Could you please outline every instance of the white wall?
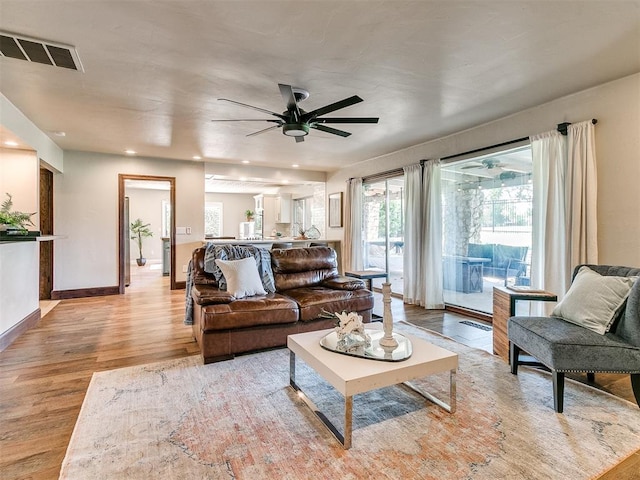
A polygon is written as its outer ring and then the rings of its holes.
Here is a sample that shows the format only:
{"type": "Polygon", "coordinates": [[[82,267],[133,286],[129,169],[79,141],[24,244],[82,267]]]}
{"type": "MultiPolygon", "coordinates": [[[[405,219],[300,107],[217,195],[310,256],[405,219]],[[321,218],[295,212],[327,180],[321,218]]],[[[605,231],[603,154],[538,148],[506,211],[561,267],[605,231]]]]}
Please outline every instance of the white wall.
{"type": "MultiPolygon", "coordinates": [[[[162,260],[162,201],[170,202],[170,191],[140,188],[126,188],[125,193],[129,198],[129,209],[130,223],[139,218],[145,223],[150,223],[149,229],[153,233],[152,237],[143,238],[143,254],[146,259],[151,260],[162,260]]],[[[138,258],[139,254],[137,241],[130,240],[130,256],[131,260],[138,258]]]]}
{"type": "MultiPolygon", "coordinates": [[[[327,192],[346,191],[346,179],[353,177],[362,177],[416,163],[423,159],[439,158],[555,129],[556,125],[565,121],[574,123],[593,118],[599,119],[596,128],[596,139],[598,174],[598,225],[599,263],[640,266],[640,203],[637,198],[640,179],[640,73],[631,76],[556,100],[493,122],[384,156],[372,159],[334,173],[327,179],[327,192]]],[[[343,229],[328,229],[327,238],[342,239],[343,229]]]]}
{"type": "Polygon", "coordinates": [[[176,235],[176,281],[185,281],[186,275],[182,270],[187,266],[192,250],[200,245],[204,235],[203,217],[204,213],[204,172],[202,163],[131,157],[74,151],[64,151],[64,174],[57,177],[54,187],[54,223],[57,234],[67,237],[54,243],[54,290],[63,290],[114,286],[118,284],[118,174],[166,176],[176,178],[176,226],[191,227],[191,235],[176,235]]]}
{"type": "Polygon", "coordinates": [[[13,205],[12,210],[28,213],[36,213],[31,218],[36,227],[28,226],[28,230],[39,230],[39,162],[35,151],[0,148],[0,204],[7,200],[7,193],[11,194],[13,205]]]}
{"type": "Polygon", "coordinates": [[[19,110],[3,95],[0,92],[0,124],[11,131],[37,152],[38,158],[47,163],[54,170],[59,172],[63,171],[63,151],[45,134],[40,130],[19,110]]]}
{"type": "Polygon", "coordinates": [[[246,221],[245,211],[250,210],[255,211],[255,202],[253,194],[214,193],[205,193],[205,202],[219,202],[223,204],[223,225],[222,236],[232,236],[237,238],[239,234],[239,223],[246,221]]]}

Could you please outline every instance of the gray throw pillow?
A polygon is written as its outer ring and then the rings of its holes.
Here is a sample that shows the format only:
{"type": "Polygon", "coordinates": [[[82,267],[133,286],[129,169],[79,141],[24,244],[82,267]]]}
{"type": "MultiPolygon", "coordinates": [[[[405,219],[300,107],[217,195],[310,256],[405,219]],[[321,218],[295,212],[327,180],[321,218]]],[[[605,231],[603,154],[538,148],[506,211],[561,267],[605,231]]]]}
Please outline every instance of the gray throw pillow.
{"type": "Polygon", "coordinates": [[[621,309],[624,305],[632,286],[638,277],[603,276],[587,267],[582,267],[578,272],[569,290],[563,299],[552,311],[551,316],[559,317],[566,321],[586,328],[600,334],[608,332],[621,309]]]}

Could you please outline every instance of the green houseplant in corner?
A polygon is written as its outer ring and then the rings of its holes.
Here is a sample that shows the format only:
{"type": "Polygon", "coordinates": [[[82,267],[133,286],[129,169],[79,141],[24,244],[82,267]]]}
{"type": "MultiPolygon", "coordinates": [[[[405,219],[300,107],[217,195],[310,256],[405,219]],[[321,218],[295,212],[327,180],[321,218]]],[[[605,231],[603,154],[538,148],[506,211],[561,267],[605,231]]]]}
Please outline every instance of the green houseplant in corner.
{"type": "Polygon", "coordinates": [[[149,228],[150,224],[144,224],[142,220],[139,218],[130,224],[130,238],[136,241],[139,251],[139,258],[136,259],[138,266],[144,266],[146,263],[146,258],[144,258],[142,250],[143,238],[154,236],[152,232],[149,228]]]}
{"type": "Polygon", "coordinates": [[[0,207],[0,231],[4,231],[8,235],[28,235],[27,225],[35,226],[30,217],[36,213],[26,213],[18,211],[12,211],[13,203],[11,194],[6,193],[7,198],[0,207]]]}

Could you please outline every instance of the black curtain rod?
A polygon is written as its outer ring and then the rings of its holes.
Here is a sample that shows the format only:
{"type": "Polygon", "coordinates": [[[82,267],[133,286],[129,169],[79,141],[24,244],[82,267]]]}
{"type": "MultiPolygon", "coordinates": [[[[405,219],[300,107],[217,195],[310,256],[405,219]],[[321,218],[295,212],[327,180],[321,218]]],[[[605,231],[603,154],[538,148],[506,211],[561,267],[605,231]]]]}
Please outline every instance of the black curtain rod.
{"type": "MultiPolygon", "coordinates": [[[[472,150],[465,152],[444,157],[441,158],[441,160],[447,160],[480,152],[513,144],[518,143],[529,140],[529,137],[523,137],[521,138],[493,145],[472,150]]],[[[572,124],[569,122],[565,122],[557,125],[557,131],[564,135],[568,135],[567,127],[572,124]]],[[[597,124],[597,119],[592,119],[591,121],[593,125],[597,124]]]]}
{"type": "MultiPolygon", "coordinates": [[[[513,144],[529,140],[530,137],[523,137],[518,139],[517,139],[492,145],[456,154],[443,157],[439,160],[443,161],[480,152],[513,144]]],[[[569,122],[564,122],[557,125],[557,131],[566,136],[568,133],[567,127],[572,124],[569,122]]],[[[402,173],[403,169],[395,169],[390,171],[366,177],[368,180],[379,176],[386,176],[397,173],[402,173]]],[[[429,160],[423,159],[419,162],[422,167],[429,160]]],[[[593,118],[591,121],[593,125],[597,124],[598,120],[593,118]]],[[[353,178],[348,179],[352,180],[353,178]]]]}
{"type": "MultiPolygon", "coordinates": [[[[557,125],[557,131],[563,135],[567,136],[568,132],[568,126],[572,124],[569,122],[564,122],[557,125]]],[[[593,125],[597,124],[598,120],[596,119],[592,119],[591,121],[593,125]]]]}
{"type": "Polygon", "coordinates": [[[441,161],[447,160],[480,152],[488,150],[513,144],[518,143],[529,140],[529,137],[523,137],[521,138],[501,143],[464,152],[444,157],[441,158],[441,161]]]}

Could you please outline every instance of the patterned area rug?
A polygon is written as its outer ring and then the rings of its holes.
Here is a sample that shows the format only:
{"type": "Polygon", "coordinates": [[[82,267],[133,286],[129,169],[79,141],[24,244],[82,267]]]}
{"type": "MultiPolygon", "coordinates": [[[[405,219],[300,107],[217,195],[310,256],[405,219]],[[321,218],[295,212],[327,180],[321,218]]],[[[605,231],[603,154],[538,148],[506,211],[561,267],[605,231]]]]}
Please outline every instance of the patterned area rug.
{"type": "MultiPolygon", "coordinates": [[[[393,386],[354,397],[353,448],[345,451],[288,385],[288,350],[282,349],[237,357],[233,360],[204,366],[194,357],[97,373],[93,376],[62,467],[60,479],[148,479],[152,478],[191,479],[354,479],[373,478],[408,479],[591,479],[640,448],[640,411],[634,404],[573,381],[566,382],[565,414],[554,413],[549,375],[523,366],[517,376],[510,375],[508,365],[488,353],[465,346],[434,333],[400,323],[395,330],[419,337],[459,354],[460,366],[457,378],[457,412],[451,415],[402,386],[393,386]]],[[[297,381],[316,404],[341,426],[343,398],[298,360],[297,381]]],[[[442,374],[415,383],[446,399],[447,376],[442,374]]]]}

